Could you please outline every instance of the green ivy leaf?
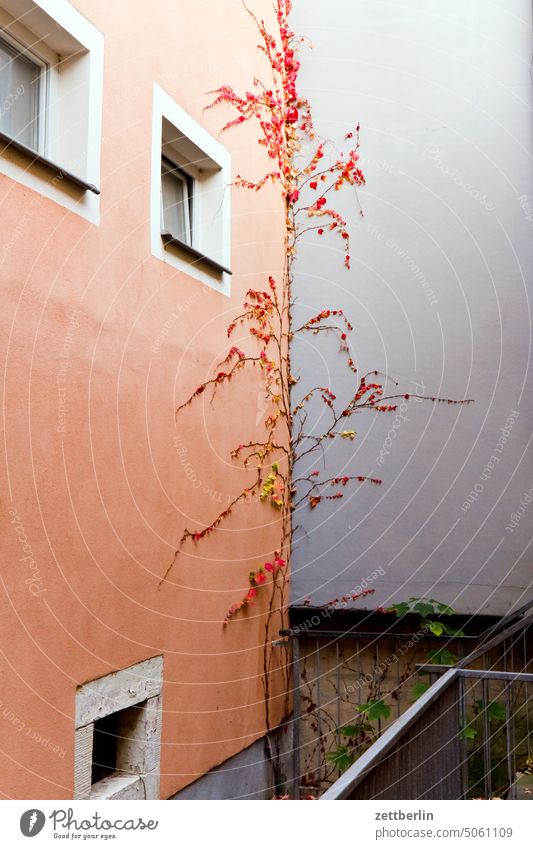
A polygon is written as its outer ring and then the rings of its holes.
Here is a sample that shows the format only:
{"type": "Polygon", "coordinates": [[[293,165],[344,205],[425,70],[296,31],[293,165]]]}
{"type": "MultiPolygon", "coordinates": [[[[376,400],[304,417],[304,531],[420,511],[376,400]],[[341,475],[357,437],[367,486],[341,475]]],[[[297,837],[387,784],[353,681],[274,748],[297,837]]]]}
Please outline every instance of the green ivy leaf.
{"type": "Polygon", "coordinates": [[[489,704],[488,709],[489,717],[495,720],[501,721],[505,720],[506,716],[506,711],[505,704],[500,701],[493,701],[489,704]]]}
{"type": "Polygon", "coordinates": [[[446,630],[444,624],[437,621],[432,621],[426,620],[421,623],[423,627],[427,628],[430,632],[436,636],[441,636],[446,630]]]}
{"type": "Polygon", "coordinates": [[[326,760],[334,764],[340,772],[344,771],[354,763],[354,756],[351,754],[346,746],[339,746],[338,748],[326,754],[326,760]]]}
{"type": "Polygon", "coordinates": [[[337,729],[340,734],[347,737],[352,737],[357,735],[361,733],[361,726],[351,725],[347,725],[337,729]]]}
{"type": "Polygon", "coordinates": [[[415,700],[421,697],[427,690],[430,686],[428,682],[416,682],[412,687],[412,695],[415,700]]]}
{"type": "Polygon", "coordinates": [[[473,739],[477,736],[477,732],[472,726],[468,725],[461,729],[460,735],[462,739],[473,739]]]}
{"type": "Polygon", "coordinates": [[[442,615],[454,615],[454,610],[450,606],[439,602],[435,600],[431,600],[435,608],[435,612],[437,612],[442,615]]]}
{"type": "Polygon", "coordinates": [[[454,611],[450,606],[433,599],[418,598],[412,597],[405,602],[399,602],[392,607],[388,608],[387,612],[395,612],[398,618],[410,613],[416,613],[426,618],[432,615],[453,615],[454,611]]]}
{"type": "MultiPolygon", "coordinates": [[[[494,700],[488,703],[487,711],[489,718],[498,721],[503,721],[506,717],[506,710],[505,705],[502,701],[494,700]]],[[[475,704],[478,714],[485,710],[485,703],[482,699],[478,699],[475,704]]]]}
{"type": "Polygon", "coordinates": [[[424,617],[426,617],[434,613],[434,609],[433,605],[430,601],[420,600],[415,603],[412,608],[413,612],[417,613],[424,617]]]}
{"type": "Polygon", "coordinates": [[[450,636],[460,637],[465,636],[464,632],[462,630],[456,629],[451,628],[443,624],[445,634],[446,634],[450,636]]]}
{"type": "Polygon", "coordinates": [[[410,612],[409,606],[407,602],[398,603],[398,604],[391,608],[387,609],[387,612],[394,612],[398,619],[410,612]]]}
{"type": "Polygon", "coordinates": [[[430,664],[445,665],[453,665],[458,662],[458,657],[447,649],[442,647],[441,649],[437,649],[428,653],[427,659],[430,664]]]}
{"type": "Polygon", "coordinates": [[[391,708],[384,703],[383,699],[372,700],[365,704],[359,705],[357,709],[361,712],[366,714],[367,718],[371,721],[375,721],[381,719],[388,719],[391,714],[391,708]]]}

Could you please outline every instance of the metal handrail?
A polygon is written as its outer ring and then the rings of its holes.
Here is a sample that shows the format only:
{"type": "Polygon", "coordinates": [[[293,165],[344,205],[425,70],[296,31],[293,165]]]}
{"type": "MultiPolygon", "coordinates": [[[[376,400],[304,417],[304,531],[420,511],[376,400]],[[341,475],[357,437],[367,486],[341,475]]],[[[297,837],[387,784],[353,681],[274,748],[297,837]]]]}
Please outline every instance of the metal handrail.
{"type": "Polygon", "coordinates": [[[501,628],[506,626],[510,623],[512,623],[533,607],[533,598],[516,610],[508,614],[491,626],[479,636],[480,641],[483,640],[487,640],[493,633],[501,628]]]}
{"type": "Polygon", "coordinates": [[[348,768],[332,786],[321,796],[318,800],[336,800],[345,799],[374,766],[378,764],[403,735],[429,707],[452,683],[459,675],[459,670],[451,669],[439,679],[409,708],[391,725],[382,734],[352,766],[348,768]]]}
{"type": "Polygon", "coordinates": [[[358,785],[384,758],[400,740],[408,730],[448,688],[455,681],[462,678],[498,679],[514,682],[533,683],[533,674],[506,672],[495,672],[487,670],[470,670],[454,667],[447,670],[444,675],[431,685],[428,689],[407,711],[385,730],[378,740],[350,767],[340,777],[318,800],[345,800],[358,785]]]}
{"type": "MultiPolygon", "coordinates": [[[[533,599],[498,621],[480,635],[461,635],[464,641],[475,641],[474,648],[466,642],[467,655],[452,666],[436,664],[417,664],[417,671],[430,674],[428,690],[379,736],[378,740],[347,770],[321,798],[345,798],[345,795],[331,795],[333,790],[341,792],[343,780],[350,780],[349,776],[358,775],[357,784],[382,762],[390,748],[405,734],[405,745],[410,746],[410,741],[418,739],[418,731],[407,734],[409,727],[418,721],[423,714],[452,684],[463,694],[467,678],[486,678],[484,686],[488,686],[490,678],[508,681],[511,687],[513,682],[524,681],[526,685],[533,682],[527,675],[527,663],[523,670],[511,660],[511,668],[519,672],[507,671],[506,659],[511,645],[511,659],[518,632],[525,631],[533,622],[533,599]],[[493,667],[489,670],[471,670],[465,669],[502,643],[504,663],[495,665],[481,661],[479,665],[493,667]]],[[[313,629],[306,629],[301,634],[297,627],[279,632],[285,637],[293,638],[294,713],[293,768],[294,798],[299,798],[300,788],[300,735],[299,722],[301,714],[300,699],[299,636],[314,637],[317,643],[316,657],[319,665],[319,639],[326,639],[378,637],[377,632],[361,633],[354,627],[344,631],[313,629]]],[[[433,723],[439,714],[446,711],[445,704],[452,698],[449,691],[442,701],[430,711],[433,723]]],[[[317,748],[318,766],[318,786],[322,783],[320,743],[317,748]]],[[[380,776],[385,766],[380,768],[371,781],[381,782],[380,776]]],[[[320,715],[318,711],[318,740],[321,740],[320,715]]],[[[396,638],[404,635],[396,632],[387,635],[396,638]]],[[[320,672],[317,666],[316,679],[318,689],[320,672]]],[[[429,722],[428,713],[421,724],[429,722]]],[[[319,689],[317,700],[321,705],[319,689]]],[[[340,710],[337,706],[337,713],[340,718],[340,710]]],[[[339,651],[337,646],[337,665],[339,651]]],[[[426,635],[430,640],[432,635],[426,635]]]]}
{"type": "MultiPolygon", "coordinates": [[[[464,669],[469,665],[492,649],[504,642],[519,631],[524,629],[533,623],[533,611],[529,616],[525,616],[513,625],[505,630],[500,634],[494,637],[487,642],[480,642],[476,648],[455,664],[451,665],[439,664],[416,664],[417,671],[432,672],[437,672],[451,668],[464,669]]],[[[533,602],[528,602],[527,609],[533,605],[533,602]]],[[[485,633],[490,634],[490,630],[485,633]]]]}

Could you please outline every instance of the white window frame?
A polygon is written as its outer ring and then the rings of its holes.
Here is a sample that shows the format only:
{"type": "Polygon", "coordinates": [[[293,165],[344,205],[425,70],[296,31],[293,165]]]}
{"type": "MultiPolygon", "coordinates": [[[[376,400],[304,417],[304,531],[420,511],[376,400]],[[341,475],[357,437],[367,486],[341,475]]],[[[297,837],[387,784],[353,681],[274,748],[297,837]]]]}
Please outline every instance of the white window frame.
{"type": "Polygon", "coordinates": [[[45,95],[47,105],[40,147],[34,160],[16,147],[16,142],[6,148],[4,141],[0,149],[0,173],[4,174],[95,224],[100,224],[100,195],[84,187],[89,186],[99,191],[100,181],[100,156],[103,91],[104,35],[67,0],[0,0],[0,35],[8,41],[13,39],[16,49],[25,48],[32,61],[38,60],[47,65],[45,95]],[[84,80],[84,127],[82,132],[79,123],[68,121],[68,103],[75,103],[79,74],[84,80]],[[66,79],[72,79],[71,88],[64,96],[63,87],[66,79]],[[78,145],[78,139],[68,137],[83,132],[83,145],[78,145]],[[61,152],[61,147],[68,149],[68,157],[61,152]],[[64,53],[60,47],[66,45],[64,53]]]}
{"type": "Polygon", "coordinates": [[[162,89],[158,84],[154,83],[153,90],[152,152],[151,171],[151,254],[176,269],[229,297],[231,290],[230,258],[231,254],[231,157],[229,151],[215,139],[162,89]],[[193,251],[180,250],[179,244],[174,244],[161,226],[161,169],[162,155],[174,161],[179,168],[187,171],[194,180],[194,191],[191,227],[193,244],[193,251]],[[201,239],[202,231],[202,191],[201,182],[186,163],[174,160],[163,140],[163,124],[164,119],[196,147],[209,162],[213,172],[217,174],[216,205],[218,249],[213,254],[202,249],[201,239]]]}
{"type": "Polygon", "coordinates": [[[76,694],[75,717],[74,778],[74,799],[159,799],[163,671],[163,657],[157,656],[79,686],[76,694]],[[133,739],[128,738],[127,757],[130,767],[121,769],[92,785],[93,741],[95,721],[106,716],[135,706],[139,707],[140,714],[133,739]]]}

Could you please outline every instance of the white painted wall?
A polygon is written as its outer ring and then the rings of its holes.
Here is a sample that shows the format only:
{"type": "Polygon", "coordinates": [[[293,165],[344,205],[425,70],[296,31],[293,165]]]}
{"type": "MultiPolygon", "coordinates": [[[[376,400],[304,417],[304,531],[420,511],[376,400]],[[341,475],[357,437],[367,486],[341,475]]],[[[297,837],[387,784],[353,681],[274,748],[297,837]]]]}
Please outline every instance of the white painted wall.
{"type": "MultiPolygon", "coordinates": [[[[373,605],[414,596],[434,596],[465,612],[504,613],[533,594],[526,589],[533,579],[531,536],[533,513],[532,387],[528,372],[531,342],[530,301],[533,260],[532,74],[531,0],[334,0],[295,0],[293,29],[312,38],[315,50],[302,52],[301,86],[314,105],[315,122],[321,135],[338,143],[360,120],[362,164],[368,186],[359,193],[366,217],[359,220],[353,197],[343,203],[352,229],[352,271],[343,269],[341,242],[313,236],[301,248],[297,262],[296,289],[302,314],[309,315],[326,305],[343,308],[353,318],[355,351],[361,372],[376,367],[394,375],[409,392],[423,382],[428,394],[475,399],[475,404],[464,408],[410,402],[387,454],[380,455],[395,416],[363,414],[351,420],[359,438],[330,445],[327,462],[331,472],[377,474],[385,480],[382,486],[360,485],[341,501],[297,511],[292,602],[299,603],[308,594],[317,603],[351,590],[380,565],[387,573],[377,582],[373,605]],[[506,442],[497,443],[513,410],[516,414],[506,442]],[[520,514],[518,526],[509,531],[512,514],[520,514]],[[477,489],[477,500],[465,507],[470,492],[477,489]]],[[[332,340],[324,345],[314,336],[293,349],[301,389],[325,381],[349,397],[352,384],[332,340]]]]}

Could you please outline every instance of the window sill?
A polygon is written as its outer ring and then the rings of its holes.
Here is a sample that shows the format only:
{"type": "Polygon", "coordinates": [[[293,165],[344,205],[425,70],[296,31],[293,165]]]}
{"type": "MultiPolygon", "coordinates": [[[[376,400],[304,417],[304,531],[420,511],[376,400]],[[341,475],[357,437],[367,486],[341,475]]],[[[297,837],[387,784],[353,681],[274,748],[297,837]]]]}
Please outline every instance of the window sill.
{"type": "Polygon", "coordinates": [[[196,249],[177,238],[173,236],[170,232],[163,230],[161,233],[161,237],[165,244],[165,246],[174,246],[182,250],[199,261],[205,264],[220,273],[232,274],[231,270],[205,255],[196,249]]]}
{"type": "Polygon", "coordinates": [[[76,176],[44,157],[25,145],[17,141],[4,133],[0,132],[0,146],[1,144],[0,154],[9,149],[16,150],[31,159],[31,164],[36,163],[47,168],[57,176],[80,188],[84,191],[90,191],[97,195],[100,195],[100,189],[76,176]]]}
{"type": "Polygon", "coordinates": [[[114,773],[92,785],[88,798],[91,800],[120,799],[131,799],[146,798],[146,792],[141,777],[137,775],[126,775],[118,773],[114,773]]]}

